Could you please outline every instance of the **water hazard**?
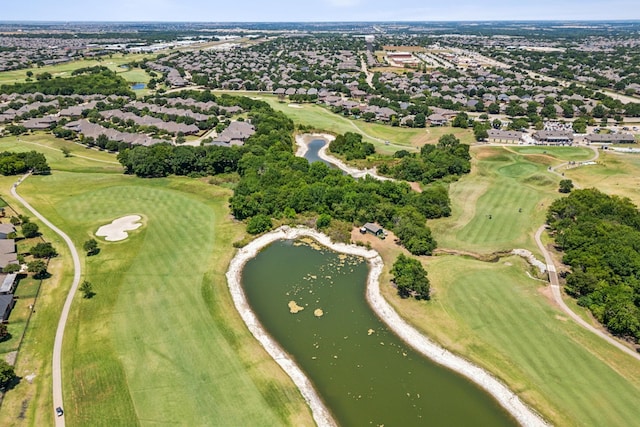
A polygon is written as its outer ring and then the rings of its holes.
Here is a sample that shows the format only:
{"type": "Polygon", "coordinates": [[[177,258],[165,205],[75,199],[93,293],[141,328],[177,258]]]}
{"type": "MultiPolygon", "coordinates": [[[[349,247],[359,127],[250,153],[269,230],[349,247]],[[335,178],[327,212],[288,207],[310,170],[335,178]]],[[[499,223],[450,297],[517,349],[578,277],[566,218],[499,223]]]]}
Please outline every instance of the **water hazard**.
{"type": "Polygon", "coordinates": [[[304,156],[310,163],[317,162],[323,162],[331,168],[337,169],[337,166],[332,163],[320,158],[318,154],[320,149],[328,143],[324,140],[320,139],[313,139],[308,145],[308,149],[304,156]]]}
{"type": "Polygon", "coordinates": [[[243,271],[243,285],[249,303],[267,331],[296,361],[310,379],[340,425],[347,426],[363,425],[410,426],[512,426],[517,424],[489,395],[462,377],[431,362],[415,352],[385,327],[368,306],[364,294],[368,270],[366,262],[360,258],[336,253],[311,242],[278,241],[267,247],[247,263],[243,271]]]}

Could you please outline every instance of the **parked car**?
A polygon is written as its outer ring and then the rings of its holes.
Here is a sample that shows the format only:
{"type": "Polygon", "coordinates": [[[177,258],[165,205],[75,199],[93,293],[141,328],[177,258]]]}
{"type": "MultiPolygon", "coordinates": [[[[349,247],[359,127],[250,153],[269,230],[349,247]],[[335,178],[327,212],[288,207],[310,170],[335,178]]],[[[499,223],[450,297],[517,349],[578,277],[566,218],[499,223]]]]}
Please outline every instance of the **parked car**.
{"type": "Polygon", "coordinates": [[[58,417],[62,416],[64,413],[62,408],[60,407],[56,407],[55,411],[58,417]]]}

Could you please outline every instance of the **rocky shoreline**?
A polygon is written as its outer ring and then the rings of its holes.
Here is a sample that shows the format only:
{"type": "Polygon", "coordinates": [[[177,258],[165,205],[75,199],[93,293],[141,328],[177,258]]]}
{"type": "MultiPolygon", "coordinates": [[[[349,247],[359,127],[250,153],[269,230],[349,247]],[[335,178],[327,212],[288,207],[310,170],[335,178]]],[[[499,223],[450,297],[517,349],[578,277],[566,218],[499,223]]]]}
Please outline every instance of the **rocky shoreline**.
{"type": "Polygon", "coordinates": [[[251,332],[267,351],[292,379],[311,408],[314,419],[319,426],[335,426],[336,422],[311,383],[304,373],[279,345],[275,342],[263,328],[248,303],[241,284],[242,269],[247,262],[258,254],[261,249],[278,240],[293,240],[303,237],[310,237],[332,250],[365,258],[370,266],[367,282],[366,297],[369,304],[376,314],[406,343],[431,360],[468,378],[492,395],[522,426],[547,426],[548,424],[505,385],[483,369],[441,347],[423,335],[401,318],[381,294],[379,279],[384,265],[381,257],[376,251],[353,245],[332,242],[329,237],[315,230],[303,227],[294,228],[283,226],[254,240],[240,250],[232,260],[226,275],[230,291],[236,308],[251,332]]]}

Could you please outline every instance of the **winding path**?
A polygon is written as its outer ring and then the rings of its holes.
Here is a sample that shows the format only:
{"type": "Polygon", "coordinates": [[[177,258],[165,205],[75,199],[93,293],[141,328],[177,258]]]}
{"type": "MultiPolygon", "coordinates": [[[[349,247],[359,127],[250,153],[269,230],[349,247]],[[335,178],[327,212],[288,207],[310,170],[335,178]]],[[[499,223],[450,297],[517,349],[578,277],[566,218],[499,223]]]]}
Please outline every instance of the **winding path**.
{"type": "Polygon", "coordinates": [[[549,276],[549,280],[554,300],[563,311],[577,323],[584,328],[600,337],[614,346],[638,360],[640,360],[640,354],[616,340],[608,334],[594,327],[587,322],[575,313],[571,308],[567,306],[562,298],[562,294],[557,272],[553,259],[541,240],[541,235],[547,226],[543,225],[535,232],[535,240],[545,259],[549,276]]]}
{"type": "MultiPolygon", "coordinates": [[[[30,174],[28,173],[18,180],[11,188],[11,194],[31,212],[35,216],[47,226],[60,236],[66,243],[71,253],[74,266],[74,274],[72,284],[68,293],[59,319],[54,342],[52,368],[53,402],[53,410],[57,407],[63,407],[62,378],[61,357],[64,332],[73,299],[78,288],[81,276],[81,267],[79,255],[70,237],[53,224],[28,203],[28,202],[17,193],[17,186],[25,180],[30,174]]],[[[55,417],[55,423],[56,427],[65,427],[65,415],[55,417]]]]}

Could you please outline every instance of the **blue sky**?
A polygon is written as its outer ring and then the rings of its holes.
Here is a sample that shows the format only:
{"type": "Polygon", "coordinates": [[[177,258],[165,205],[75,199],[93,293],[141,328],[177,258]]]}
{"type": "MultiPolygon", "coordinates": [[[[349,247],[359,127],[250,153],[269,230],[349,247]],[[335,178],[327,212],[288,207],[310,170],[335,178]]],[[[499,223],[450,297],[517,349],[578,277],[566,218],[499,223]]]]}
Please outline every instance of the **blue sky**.
{"type": "Polygon", "coordinates": [[[238,21],[380,21],[505,20],[581,20],[640,19],[639,0],[456,0],[452,1],[432,0],[283,0],[276,1],[264,0],[104,0],[85,2],[74,0],[28,0],[24,1],[4,0],[0,14],[0,20],[75,21],[81,20],[100,21],[198,21],[203,22],[238,21]]]}

